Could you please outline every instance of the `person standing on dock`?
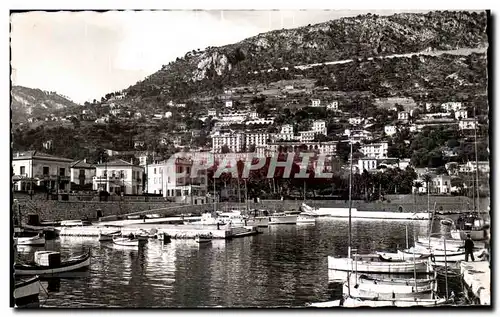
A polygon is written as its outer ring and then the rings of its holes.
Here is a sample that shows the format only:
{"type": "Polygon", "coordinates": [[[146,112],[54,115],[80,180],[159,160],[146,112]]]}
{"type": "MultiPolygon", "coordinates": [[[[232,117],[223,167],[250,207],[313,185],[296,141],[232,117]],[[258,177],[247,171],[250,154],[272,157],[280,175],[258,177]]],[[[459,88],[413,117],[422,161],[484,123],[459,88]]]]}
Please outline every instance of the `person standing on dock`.
{"type": "Polygon", "coordinates": [[[465,261],[468,262],[469,255],[471,256],[471,260],[474,261],[475,261],[473,253],[474,245],[473,241],[471,239],[470,234],[467,234],[467,238],[465,241],[465,246],[464,244],[465,250],[465,261]]]}

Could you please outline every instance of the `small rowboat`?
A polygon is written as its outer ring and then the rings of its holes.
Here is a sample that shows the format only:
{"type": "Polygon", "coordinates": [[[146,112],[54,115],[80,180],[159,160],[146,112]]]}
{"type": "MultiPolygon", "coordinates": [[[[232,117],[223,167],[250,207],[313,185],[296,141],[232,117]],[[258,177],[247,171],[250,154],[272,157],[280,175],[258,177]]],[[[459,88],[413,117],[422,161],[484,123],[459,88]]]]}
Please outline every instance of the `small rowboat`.
{"type": "Polygon", "coordinates": [[[26,280],[21,280],[15,283],[14,294],[15,303],[16,307],[39,307],[39,299],[40,285],[39,276],[35,276],[31,278],[26,280]]]}
{"type": "Polygon", "coordinates": [[[212,241],[212,236],[211,234],[209,235],[199,235],[195,237],[195,241],[198,243],[207,243],[212,241]]]}
{"type": "Polygon", "coordinates": [[[117,245],[133,247],[138,247],[139,245],[139,239],[124,237],[119,237],[117,238],[113,238],[113,243],[117,245]]]}
{"type": "Polygon", "coordinates": [[[37,275],[41,276],[67,272],[88,268],[90,264],[91,253],[90,250],[88,252],[68,259],[64,261],[61,261],[59,252],[49,251],[37,251],[35,254],[35,261],[31,263],[19,263],[15,264],[15,275],[37,275]],[[38,258],[47,260],[42,262],[36,260],[38,258]]]}
{"type": "Polygon", "coordinates": [[[45,245],[46,240],[43,234],[44,233],[37,233],[36,235],[32,236],[24,237],[20,236],[15,238],[15,244],[18,245],[40,246],[41,246],[45,245]]]}
{"type": "Polygon", "coordinates": [[[114,236],[120,234],[120,231],[116,231],[116,232],[105,234],[104,234],[100,232],[99,231],[99,235],[98,240],[101,242],[112,241],[114,236]]]}

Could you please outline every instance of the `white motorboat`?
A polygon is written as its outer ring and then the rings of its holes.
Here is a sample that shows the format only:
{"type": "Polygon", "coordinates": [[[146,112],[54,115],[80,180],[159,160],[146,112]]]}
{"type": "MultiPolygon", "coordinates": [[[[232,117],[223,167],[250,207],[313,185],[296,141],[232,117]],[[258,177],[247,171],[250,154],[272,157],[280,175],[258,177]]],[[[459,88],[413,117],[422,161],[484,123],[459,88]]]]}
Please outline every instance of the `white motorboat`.
{"type": "Polygon", "coordinates": [[[30,308],[39,306],[39,301],[40,283],[39,276],[35,276],[31,278],[24,280],[20,280],[15,283],[14,293],[15,305],[17,307],[23,307],[30,308]]]}
{"type": "Polygon", "coordinates": [[[122,237],[116,237],[114,238],[113,239],[113,243],[117,245],[123,246],[134,247],[138,247],[139,245],[140,240],[136,238],[122,237]]]}
{"type": "Polygon", "coordinates": [[[16,263],[14,267],[16,276],[21,275],[49,275],[74,271],[83,269],[89,267],[91,255],[90,250],[89,251],[81,255],[69,258],[66,260],[61,260],[60,252],[50,251],[39,251],[35,252],[35,258],[33,263],[16,263]]]}
{"type": "Polygon", "coordinates": [[[314,216],[309,215],[301,213],[297,217],[297,224],[315,224],[316,222],[316,220],[314,216]]]}
{"type": "Polygon", "coordinates": [[[18,237],[14,237],[16,246],[17,245],[34,246],[41,246],[45,245],[46,241],[46,240],[42,232],[36,233],[34,236],[33,233],[27,233],[23,232],[18,234],[18,237]]]}
{"type": "Polygon", "coordinates": [[[296,214],[278,213],[274,213],[268,218],[270,218],[269,223],[270,225],[283,224],[296,224],[297,222],[297,216],[296,214]]]}
{"type": "Polygon", "coordinates": [[[249,226],[268,227],[270,218],[269,216],[258,216],[254,217],[249,217],[247,220],[247,225],[249,226]]]}

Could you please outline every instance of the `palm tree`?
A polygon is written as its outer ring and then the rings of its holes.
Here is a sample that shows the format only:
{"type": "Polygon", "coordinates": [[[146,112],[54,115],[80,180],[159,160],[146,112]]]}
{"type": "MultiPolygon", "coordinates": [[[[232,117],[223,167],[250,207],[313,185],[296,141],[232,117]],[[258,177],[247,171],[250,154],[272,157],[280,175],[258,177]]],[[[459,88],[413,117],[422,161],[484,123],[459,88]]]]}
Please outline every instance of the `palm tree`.
{"type": "MultiPolygon", "coordinates": [[[[415,187],[414,194],[418,194],[419,192],[419,187],[420,189],[423,185],[421,181],[415,181],[414,184],[414,189],[415,187]]],[[[416,195],[414,195],[414,206],[416,206],[416,195]]],[[[416,210],[413,211],[416,212],[416,210]]]]}
{"type": "Polygon", "coordinates": [[[429,214],[430,212],[430,183],[432,179],[432,176],[429,174],[424,174],[422,178],[425,183],[426,183],[427,193],[427,210],[429,214]]]}

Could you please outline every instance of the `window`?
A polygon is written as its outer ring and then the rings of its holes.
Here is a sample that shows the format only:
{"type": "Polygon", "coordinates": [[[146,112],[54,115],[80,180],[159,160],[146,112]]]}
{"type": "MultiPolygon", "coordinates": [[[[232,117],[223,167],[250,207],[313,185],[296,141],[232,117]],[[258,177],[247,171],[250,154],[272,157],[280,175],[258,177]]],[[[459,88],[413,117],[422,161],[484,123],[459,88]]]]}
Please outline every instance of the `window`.
{"type": "Polygon", "coordinates": [[[156,168],[154,168],[154,174],[156,174],[156,168]]]}
{"type": "Polygon", "coordinates": [[[20,166],[20,175],[24,175],[25,173],[25,166],[20,166]]]}
{"type": "Polygon", "coordinates": [[[79,176],[81,177],[85,177],[85,169],[80,169],[79,172],[79,176]]]}
{"type": "Polygon", "coordinates": [[[43,175],[49,175],[49,167],[44,166],[43,169],[43,175]]]}
{"type": "Polygon", "coordinates": [[[65,168],[60,168],[59,171],[59,176],[65,176],[65,168]]]}
{"type": "Polygon", "coordinates": [[[120,178],[122,178],[123,180],[124,176],[124,172],[122,169],[120,172],[120,178]]]}

